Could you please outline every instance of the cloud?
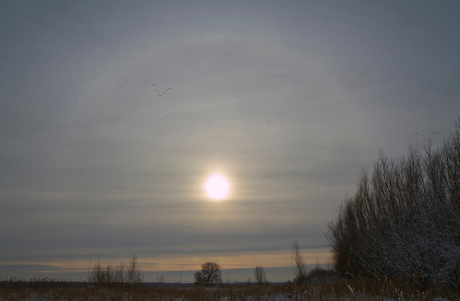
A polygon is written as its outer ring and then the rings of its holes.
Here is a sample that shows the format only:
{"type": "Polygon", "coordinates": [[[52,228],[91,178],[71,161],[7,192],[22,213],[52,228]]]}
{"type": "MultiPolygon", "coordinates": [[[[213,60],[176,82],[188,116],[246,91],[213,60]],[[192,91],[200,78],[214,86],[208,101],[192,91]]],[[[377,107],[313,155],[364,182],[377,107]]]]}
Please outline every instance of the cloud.
{"type": "Polygon", "coordinates": [[[325,244],[324,233],[340,202],[353,192],[361,169],[372,164],[381,148],[391,156],[404,154],[415,133],[441,132],[434,142],[442,144],[442,135],[449,132],[457,113],[456,56],[458,43],[449,37],[459,20],[438,5],[434,14],[423,5],[413,12],[407,5],[384,5],[296,3],[287,6],[274,3],[201,3],[195,4],[137,3],[83,3],[51,6],[32,4],[26,9],[2,3],[10,11],[0,32],[6,43],[5,62],[0,75],[5,87],[0,94],[0,142],[0,217],[8,231],[0,231],[7,258],[26,256],[32,248],[36,257],[71,256],[87,258],[94,254],[115,258],[134,253],[156,257],[152,262],[170,253],[199,255],[208,248],[215,253],[235,252],[280,251],[289,248],[292,240],[306,238],[307,248],[319,248],[325,244]],[[230,199],[218,203],[207,200],[203,188],[206,177],[215,171],[225,174],[231,182],[230,199]],[[411,11],[411,18],[405,18],[406,11],[411,11]]]}
{"type": "MultiPolygon", "coordinates": [[[[187,245],[203,250],[212,245],[222,251],[228,243],[256,247],[253,237],[272,237],[273,247],[281,241],[284,249],[286,232],[291,239],[304,235],[304,228],[317,229],[297,209],[315,198],[316,185],[338,185],[337,180],[345,177],[336,169],[346,170],[358,160],[344,164],[359,147],[359,139],[348,134],[360,126],[359,120],[341,99],[339,86],[333,85],[341,79],[330,75],[330,67],[317,53],[299,52],[263,36],[205,34],[187,37],[138,53],[88,84],[78,95],[78,103],[65,115],[57,134],[46,133],[45,139],[29,140],[30,147],[43,149],[39,154],[23,153],[23,172],[9,178],[18,184],[10,186],[10,194],[21,200],[15,205],[9,204],[8,211],[23,217],[21,223],[9,222],[17,227],[12,233],[23,233],[28,228],[34,229],[21,238],[5,237],[14,245],[40,246],[44,253],[50,245],[85,246],[96,249],[109,246],[121,249],[131,246],[151,248],[152,252],[160,252],[156,244],[177,248],[187,245]],[[232,182],[231,198],[226,205],[207,204],[202,188],[206,175],[216,168],[226,173],[232,182]],[[266,119],[279,119],[280,125],[267,126],[266,119]],[[27,192],[12,192],[20,184],[27,188],[27,192]],[[155,89],[170,89],[160,97],[155,89]],[[331,133],[338,133],[332,140],[324,139],[331,133]],[[205,248],[200,237],[207,237],[205,248]],[[341,130],[347,137],[340,137],[341,130]],[[324,152],[321,147],[332,149],[324,152]],[[316,177],[323,173],[322,180],[316,177]]],[[[311,246],[323,244],[323,235],[312,235],[311,246]]]]}

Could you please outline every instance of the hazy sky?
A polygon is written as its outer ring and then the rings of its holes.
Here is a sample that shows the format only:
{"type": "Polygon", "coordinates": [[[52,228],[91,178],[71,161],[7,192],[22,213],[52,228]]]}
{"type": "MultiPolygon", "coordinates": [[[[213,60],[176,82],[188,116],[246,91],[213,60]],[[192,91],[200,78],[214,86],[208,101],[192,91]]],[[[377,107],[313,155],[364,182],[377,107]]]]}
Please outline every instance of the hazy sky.
{"type": "Polygon", "coordinates": [[[217,261],[223,268],[288,267],[292,242],[298,239],[308,263],[325,262],[329,257],[325,232],[344,198],[354,194],[360,171],[376,161],[380,149],[393,158],[405,154],[410,143],[415,145],[429,138],[438,146],[451,131],[460,112],[460,75],[459,2],[453,1],[55,1],[0,1],[0,200],[0,278],[29,273],[87,272],[89,260],[119,262],[137,254],[145,271],[172,270],[197,270],[204,261],[217,261]],[[206,178],[217,171],[230,179],[231,191],[226,200],[216,201],[207,197],[203,188],[206,178]]]}

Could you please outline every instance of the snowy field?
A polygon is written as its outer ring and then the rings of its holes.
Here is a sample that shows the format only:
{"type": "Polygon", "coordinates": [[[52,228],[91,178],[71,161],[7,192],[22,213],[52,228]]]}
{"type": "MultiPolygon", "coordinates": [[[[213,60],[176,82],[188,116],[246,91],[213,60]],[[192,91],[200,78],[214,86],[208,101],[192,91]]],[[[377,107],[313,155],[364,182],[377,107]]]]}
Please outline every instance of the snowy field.
{"type": "Polygon", "coordinates": [[[251,285],[224,285],[217,287],[209,288],[189,286],[165,286],[150,284],[134,286],[125,286],[97,287],[83,283],[75,283],[70,285],[54,284],[42,284],[37,286],[29,282],[15,283],[2,282],[0,286],[0,301],[6,300],[37,301],[53,300],[57,301],[84,300],[107,300],[120,301],[165,300],[178,301],[197,300],[228,301],[232,300],[253,301],[318,300],[392,300],[398,301],[413,300],[434,300],[439,301],[458,300],[460,296],[452,293],[432,290],[420,291],[416,289],[402,290],[394,285],[378,287],[367,287],[354,283],[350,283],[340,280],[333,283],[301,286],[290,283],[285,284],[251,285]]]}

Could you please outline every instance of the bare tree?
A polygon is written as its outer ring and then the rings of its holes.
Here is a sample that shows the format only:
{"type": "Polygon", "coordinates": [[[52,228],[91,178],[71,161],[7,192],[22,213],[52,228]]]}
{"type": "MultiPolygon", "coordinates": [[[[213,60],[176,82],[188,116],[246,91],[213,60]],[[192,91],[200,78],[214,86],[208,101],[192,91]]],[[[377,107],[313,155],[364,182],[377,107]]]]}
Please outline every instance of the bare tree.
{"type": "Polygon", "coordinates": [[[294,282],[300,284],[301,284],[305,283],[307,274],[307,270],[305,262],[301,253],[300,248],[298,241],[294,241],[291,253],[291,262],[293,266],[293,270],[295,278],[294,277],[294,282]]]}
{"type": "Polygon", "coordinates": [[[119,262],[121,263],[116,267],[115,268],[114,272],[114,276],[113,278],[115,283],[123,283],[124,281],[124,264],[123,262],[119,262]]]}
{"type": "Polygon", "coordinates": [[[108,284],[113,284],[114,282],[114,273],[111,263],[107,264],[106,269],[104,273],[104,282],[108,284]]]}
{"type": "Polygon", "coordinates": [[[263,267],[261,266],[256,266],[253,271],[254,275],[254,276],[256,283],[260,285],[266,283],[267,281],[266,277],[266,273],[263,267]]]}
{"type": "Polygon", "coordinates": [[[216,263],[212,262],[207,262],[201,265],[202,269],[201,272],[197,271],[194,275],[196,285],[203,285],[207,287],[213,284],[217,284],[222,283],[221,272],[220,267],[221,266],[216,263]]]}
{"type": "Polygon", "coordinates": [[[92,270],[89,274],[88,278],[88,282],[89,282],[93,283],[97,285],[101,285],[104,284],[104,272],[103,268],[101,264],[98,259],[98,262],[95,264],[94,265],[92,270]]]}
{"type": "Polygon", "coordinates": [[[143,282],[143,277],[137,263],[137,257],[133,255],[128,267],[125,269],[124,263],[122,261],[119,266],[114,267],[109,263],[104,270],[102,266],[99,261],[95,264],[92,270],[88,276],[88,282],[91,282],[97,285],[108,285],[125,283],[136,284],[143,282]]]}
{"type": "Polygon", "coordinates": [[[137,284],[142,282],[143,280],[143,276],[139,267],[138,268],[137,256],[133,255],[129,264],[127,268],[126,275],[126,281],[131,284],[137,284]]]}
{"type": "Polygon", "coordinates": [[[410,281],[424,285],[433,283],[436,279],[454,289],[460,288],[460,193],[460,118],[456,124],[454,132],[447,138],[442,146],[436,149],[428,141],[422,149],[410,147],[406,156],[398,160],[388,158],[381,153],[371,173],[364,171],[359,181],[356,194],[351,198],[347,198],[339,210],[338,216],[329,226],[328,239],[331,245],[335,269],[343,275],[357,278],[390,277],[410,281]]]}

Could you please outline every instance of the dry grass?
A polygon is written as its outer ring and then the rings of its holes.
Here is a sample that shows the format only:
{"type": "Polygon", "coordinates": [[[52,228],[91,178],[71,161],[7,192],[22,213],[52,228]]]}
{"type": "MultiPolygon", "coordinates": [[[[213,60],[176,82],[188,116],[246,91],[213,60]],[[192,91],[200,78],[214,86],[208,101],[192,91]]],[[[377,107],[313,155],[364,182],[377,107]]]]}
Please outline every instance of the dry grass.
{"type": "Polygon", "coordinates": [[[14,280],[0,281],[0,300],[84,300],[106,300],[121,301],[134,300],[138,301],[147,300],[228,300],[249,300],[253,301],[266,300],[280,301],[285,300],[432,300],[436,298],[446,298],[441,300],[460,300],[460,294],[446,291],[440,286],[435,284],[425,291],[418,290],[415,286],[403,283],[395,283],[386,278],[378,281],[366,282],[349,281],[342,279],[329,280],[322,283],[318,281],[300,286],[292,283],[260,285],[250,284],[241,285],[233,284],[210,288],[190,286],[157,286],[149,284],[97,286],[83,282],[77,283],[53,280],[41,280],[37,279],[28,281],[14,280]]]}

